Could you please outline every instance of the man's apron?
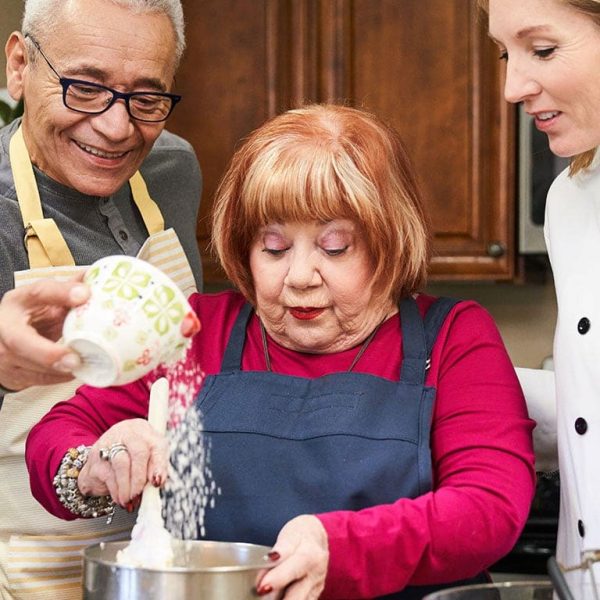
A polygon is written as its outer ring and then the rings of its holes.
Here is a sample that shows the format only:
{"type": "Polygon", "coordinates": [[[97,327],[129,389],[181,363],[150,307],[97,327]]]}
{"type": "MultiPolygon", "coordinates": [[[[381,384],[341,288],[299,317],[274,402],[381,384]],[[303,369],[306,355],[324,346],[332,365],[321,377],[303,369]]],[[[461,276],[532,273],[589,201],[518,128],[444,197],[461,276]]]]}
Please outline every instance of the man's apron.
{"type": "MultiPolygon", "coordinates": [[[[438,300],[429,310],[423,322],[414,299],[401,301],[400,310],[404,357],[398,382],[367,374],[350,372],[333,374],[313,379],[278,374],[271,372],[241,371],[241,361],[247,323],[252,313],[248,304],[242,309],[232,331],[219,374],[207,377],[194,405],[202,413],[203,429],[211,448],[211,471],[222,492],[205,516],[206,535],[211,539],[273,545],[281,526],[297,515],[339,510],[358,510],[375,505],[391,503],[403,497],[414,498],[432,490],[432,461],[430,451],[430,429],[436,389],[425,386],[427,363],[440,326],[456,301],[445,298],[438,300]]],[[[417,598],[443,586],[410,588],[386,597],[403,600],[417,598]]],[[[468,582],[456,582],[452,585],[487,581],[481,576],[468,582]]]]}
{"type": "MultiPolygon", "coordinates": [[[[31,496],[24,456],[25,440],[31,427],[58,402],[71,397],[81,382],[73,381],[65,384],[32,387],[20,392],[7,395],[0,411],[0,561],[0,597],[4,600],[77,600],[81,598],[82,549],[96,542],[127,538],[136,517],[118,509],[110,526],[106,525],[106,518],[65,521],[51,515],[31,496]]],[[[54,221],[43,217],[41,203],[32,167],[20,127],[11,139],[10,152],[12,171],[25,229],[30,269],[15,273],[15,287],[44,278],[69,279],[88,267],[75,265],[72,255],[54,221]]],[[[133,198],[150,235],[137,255],[158,267],[175,280],[187,296],[195,291],[195,281],[185,254],[173,229],[164,230],[164,222],[158,207],[150,197],[141,175],[137,172],[130,181],[133,198]]]]}

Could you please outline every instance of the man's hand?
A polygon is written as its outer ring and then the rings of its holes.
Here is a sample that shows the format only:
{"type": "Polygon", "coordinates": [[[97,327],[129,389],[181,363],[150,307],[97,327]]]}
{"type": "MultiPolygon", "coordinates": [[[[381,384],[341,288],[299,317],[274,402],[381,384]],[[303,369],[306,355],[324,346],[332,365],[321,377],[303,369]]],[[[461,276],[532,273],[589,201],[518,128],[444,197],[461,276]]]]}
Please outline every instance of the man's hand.
{"type": "Polygon", "coordinates": [[[50,280],[41,280],[32,284],[20,287],[6,293],[0,302],[0,385],[11,390],[20,390],[30,386],[52,384],[68,381],[73,378],[71,371],[79,365],[79,357],[69,349],[55,342],[61,337],[63,323],[67,313],[73,307],[84,303],[89,298],[89,289],[78,280],[66,282],[61,282],[50,280]]]}

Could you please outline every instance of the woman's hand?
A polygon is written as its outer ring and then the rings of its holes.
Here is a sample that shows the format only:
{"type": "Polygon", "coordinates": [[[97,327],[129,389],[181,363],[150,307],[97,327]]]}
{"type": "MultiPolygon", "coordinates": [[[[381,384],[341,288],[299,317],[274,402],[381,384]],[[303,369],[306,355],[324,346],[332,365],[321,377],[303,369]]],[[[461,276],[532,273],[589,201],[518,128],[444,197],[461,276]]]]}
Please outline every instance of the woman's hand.
{"type": "Polygon", "coordinates": [[[273,591],[277,592],[277,597],[287,600],[309,600],[318,598],[323,590],[325,583],[329,558],[327,534],[319,519],[311,515],[301,515],[289,521],[281,530],[270,555],[272,557],[280,556],[279,564],[266,572],[257,586],[258,595],[265,595],[273,591]]]}
{"type": "Polygon", "coordinates": [[[154,430],[145,419],[131,419],[117,423],[102,435],[92,447],[87,461],[78,476],[78,488],[83,495],[98,496],[109,494],[116,503],[127,509],[132,508],[131,502],[140,495],[148,480],[158,487],[166,481],[168,464],[168,444],[166,438],[154,430]],[[114,445],[122,445],[127,449],[113,453],[109,460],[101,457],[100,453],[101,449],[109,449],[114,445]]]}

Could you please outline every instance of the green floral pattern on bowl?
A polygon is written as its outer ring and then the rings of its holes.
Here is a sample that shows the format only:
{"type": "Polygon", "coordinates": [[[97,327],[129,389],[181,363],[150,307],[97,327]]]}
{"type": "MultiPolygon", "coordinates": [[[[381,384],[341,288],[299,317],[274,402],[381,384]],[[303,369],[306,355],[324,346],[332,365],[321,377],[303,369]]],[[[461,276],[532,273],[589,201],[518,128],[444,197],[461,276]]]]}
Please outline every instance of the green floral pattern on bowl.
{"type": "Polygon", "coordinates": [[[177,299],[174,291],[166,286],[160,285],[154,292],[151,298],[147,299],[142,306],[142,310],[150,319],[154,321],[154,329],[162,336],[166,335],[172,327],[180,324],[185,314],[185,308],[177,299]]]}
{"type": "Polygon", "coordinates": [[[117,297],[126,300],[132,300],[138,298],[141,294],[142,290],[150,284],[151,278],[150,274],[145,272],[136,270],[134,266],[127,262],[123,261],[115,265],[114,269],[103,285],[103,291],[110,293],[115,293],[117,297]]]}
{"type": "MultiPolygon", "coordinates": [[[[185,314],[185,308],[177,298],[175,292],[166,285],[158,285],[151,298],[147,299],[142,306],[142,310],[150,320],[154,321],[154,328],[162,337],[170,331],[171,327],[180,324],[185,314]]],[[[148,273],[136,270],[129,262],[123,261],[115,265],[112,271],[102,286],[103,291],[113,294],[118,298],[126,301],[130,301],[140,298],[151,282],[151,277],[148,273]]],[[[88,272],[85,279],[89,283],[97,279],[101,274],[100,268],[95,267],[88,272]]],[[[110,298],[105,304],[106,309],[113,309],[114,301],[110,298]]]]}

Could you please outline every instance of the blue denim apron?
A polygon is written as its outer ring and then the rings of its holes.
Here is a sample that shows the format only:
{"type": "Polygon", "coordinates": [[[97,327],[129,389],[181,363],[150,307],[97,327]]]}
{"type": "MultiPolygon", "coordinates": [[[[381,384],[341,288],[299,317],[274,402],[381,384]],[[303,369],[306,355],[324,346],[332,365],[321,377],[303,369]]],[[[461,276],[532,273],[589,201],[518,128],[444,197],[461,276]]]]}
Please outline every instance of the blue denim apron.
{"type": "MultiPolygon", "coordinates": [[[[215,482],[222,489],[214,508],[208,510],[205,517],[206,537],[211,539],[273,545],[282,526],[296,515],[341,510],[358,510],[375,505],[391,503],[402,497],[414,498],[432,490],[432,468],[429,441],[435,389],[424,385],[431,350],[440,327],[456,300],[441,298],[432,305],[423,321],[413,298],[400,302],[403,354],[399,382],[372,375],[352,372],[336,373],[313,379],[284,375],[266,371],[241,371],[241,361],[247,325],[253,309],[248,305],[242,308],[234,326],[223,359],[221,373],[207,377],[196,401],[196,407],[201,411],[205,437],[211,447],[210,466],[215,482]]],[[[419,598],[433,590],[448,586],[423,587],[419,586],[385,597],[397,599],[419,598]]]]}

